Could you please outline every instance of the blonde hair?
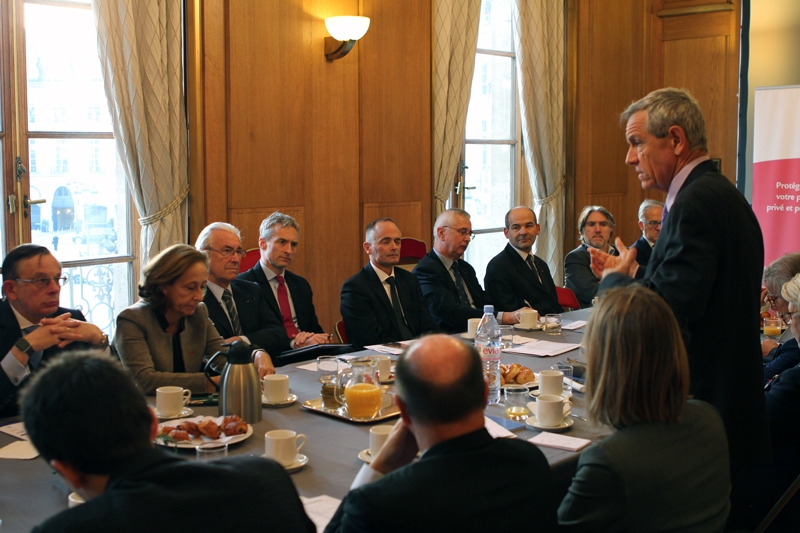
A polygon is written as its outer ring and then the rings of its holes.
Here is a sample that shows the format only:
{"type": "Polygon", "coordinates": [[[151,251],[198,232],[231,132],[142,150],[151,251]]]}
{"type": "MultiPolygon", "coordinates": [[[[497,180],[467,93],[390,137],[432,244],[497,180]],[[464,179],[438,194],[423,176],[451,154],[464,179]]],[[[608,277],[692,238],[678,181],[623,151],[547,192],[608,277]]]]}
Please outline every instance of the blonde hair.
{"type": "Polygon", "coordinates": [[[663,299],[652,291],[638,284],[612,289],[603,294],[589,321],[585,337],[587,364],[587,410],[590,420],[620,428],[643,422],[674,422],[679,420],[688,395],[689,385],[689,370],[686,352],[678,324],[671,310],[663,299]]]}
{"type": "Polygon", "coordinates": [[[783,299],[790,303],[794,303],[800,312],[800,274],[797,274],[791,279],[787,281],[782,285],[781,292],[783,299]]]}
{"type": "Polygon", "coordinates": [[[209,260],[206,254],[187,244],[175,244],[164,250],[148,262],[143,271],[143,282],[138,288],[138,295],[155,308],[162,310],[166,304],[166,298],[160,287],[172,284],[192,266],[197,263],[202,263],[208,268],[209,260]]]}

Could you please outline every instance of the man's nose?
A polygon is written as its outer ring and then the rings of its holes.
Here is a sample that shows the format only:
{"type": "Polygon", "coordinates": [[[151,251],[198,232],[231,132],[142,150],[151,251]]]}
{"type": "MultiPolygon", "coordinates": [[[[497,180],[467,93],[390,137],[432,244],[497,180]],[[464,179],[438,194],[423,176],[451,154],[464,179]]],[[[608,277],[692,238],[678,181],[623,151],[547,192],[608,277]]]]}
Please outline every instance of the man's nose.
{"type": "Polygon", "coordinates": [[[638,156],[635,148],[631,146],[627,152],[625,162],[628,165],[634,165],[638,163],[638,156]]]}

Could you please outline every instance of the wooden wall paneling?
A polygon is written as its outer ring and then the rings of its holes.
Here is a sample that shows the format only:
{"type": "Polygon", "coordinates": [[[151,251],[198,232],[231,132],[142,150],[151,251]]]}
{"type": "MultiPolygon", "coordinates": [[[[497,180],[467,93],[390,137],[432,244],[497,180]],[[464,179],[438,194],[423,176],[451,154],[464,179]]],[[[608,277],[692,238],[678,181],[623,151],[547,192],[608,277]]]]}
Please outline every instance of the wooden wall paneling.
{"type": "Polygon", "coordinates": [[[293,272],[305,276],[305,255],[303,233],[305,226],[305,208],[301,206],[272,206],[260,208],[230,209],[228,218],[229,222],[240,230],[242,237],[242,247],[246,250],[258,247],[259,231],[261,221],[275,211],[279,211],[295,218],[301,228],[300,245],[290,268],[293,272]]]}
{"type": "MultiPolygon", "coordinates": [[[[366,203],[363,206],[363,214],[364,226],[374,219],[381,217],[390,217],[394,219],[399,226],[404,237],[413,237],[425,241],[430,246],[432,235],[423,235],[423,222],[425,211],[423,211],[421,202],[400,202],[366,203]]],[[[362,232],[362,242],[363,240],[363,230],[362,232]]]]}

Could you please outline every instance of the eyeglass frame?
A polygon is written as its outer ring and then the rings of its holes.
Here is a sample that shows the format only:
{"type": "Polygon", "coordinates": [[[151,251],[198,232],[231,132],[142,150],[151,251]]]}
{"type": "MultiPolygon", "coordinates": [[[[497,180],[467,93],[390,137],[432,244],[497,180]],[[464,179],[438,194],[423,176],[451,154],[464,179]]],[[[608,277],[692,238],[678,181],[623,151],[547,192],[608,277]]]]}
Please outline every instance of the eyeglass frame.
{"type": "Polygon", "coordinates": [[[441,227],[450,229],[457,232],[458,233],[463,237],[461,238],[468,236],[471,240],[476,238],[477,236],[473,231],[469,230],[466,228],[457,228],[449,226],[441,226],[441,227]]]}
{"type": "Polygon", "coordinates": [[[248,252],[241,247],[236,249],[229,247],[224,248],[220,250],[206,246],[205,250],[214,251],[218,253],[224,258],[231,258],[235,253],[241,259],[245,257],[248,252]]]}
{"type": "Polygon", "coordinates": [[[659,220],[652,220],[648,221],[643,221],[645,225],[646,225],[652,228],[662,225],[662,222],[659,220]]]}
{"type": "Polygon", "coordinates": [[[31,279],[14,278],[8,281],[17,281],[31,284],[35,289],[42,290],[46,289],[50,284],[51,282],[55,282],[60,288],[66,286],[69,280],[68,276],[62,274],[61,276],[46,277],[42,277],[31,279]]]}

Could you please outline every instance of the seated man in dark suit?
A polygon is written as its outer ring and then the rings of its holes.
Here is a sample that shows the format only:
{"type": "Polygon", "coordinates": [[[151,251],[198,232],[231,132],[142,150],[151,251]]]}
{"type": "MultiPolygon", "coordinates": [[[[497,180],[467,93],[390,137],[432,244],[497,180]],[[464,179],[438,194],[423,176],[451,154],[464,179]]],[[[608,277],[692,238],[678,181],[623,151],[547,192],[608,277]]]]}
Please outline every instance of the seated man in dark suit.
{"type": "Polygon", "coordinates": [[[412,339],[429,332],[436,331],[437,327],[429,312],[416,277],[412,273],[393,267],[399,263],[402,236],[399,228],[391,218],[375,219],[367,225],[364,248],[370,260],[366,266],[343,284],[341,292],[340,311],[344,320],[348,341],[355,347],[412,339]]]}
{"type": "Polygon", "coordinates": [[[507,311],[529,306],[537,310],[541,316],[551,313],[560,313],[564,311],[559,303],[555,285],[547,263],[532,253],[532,247],[540,231],[534,211],[526,206],[520,206],[512,209],[506,214],[504,234],[508,240],[506,247],[489,262],[486,270],[485,283],[490,302],[495,305],[495,309],[507,311]]]}
{"type": "Polygon", "coordinates": [[[631,246],[637,249],[636,262],[643,268],[647,266],[650,257],[652,253],[652,249],[656,242],[660,233],[663,209],[664,203],[651,199],[645,199],[640,205],[638,212],[638,224],[643,235],[631,246]]]}
{"type": "Polygon", "coordinates": [[[282,323],[293,348],[332,342],[333,335],[325,333],[318,321],[314,307],[312,290],[307,280],[301,276],[286,270],[293,260],[299,245],[300,228],[293,217],[276,211],[262,221],[259,232],[260,261],[249,270],[240,274],[237,278],[258,283],[266,297],[270,308],[276,319],[282,323]]]}
{"type": "Polygon", "coordinates": [[[593,273],[591,266],[591,260],[588,248],[593,247],[613,256],[620,255],[611,242],[611,238],[614,232],[615,222],[612,214],[602,206],[586,206],[580,214],[578,222],[580,239],[582,244],[567,254],[564,264],[565,268],[565,285],[574,292],[582,308],[591,307],[600,283],[600,278],[593,273]]]}
{"type": "MultiPolygon", "coordinates": [[[[419,282],[431,314],[441,330],[450,333],[466,332],[468,318],[479,318],[483,316],[483,306],[491,303],[476,276],[474,268],[462,258],[472,238],[470,215],[462,209],[450,209],[443,212],[438,216],[434,226],[434,240],[433,247],[413,270],[419,282]]],[[[504,324],[513,324],[518,322],[514,313],[505,313],[499,312],[497,321],[504,324]]]]}
{"type": "Polygon", "coordinates": [[[146,531],[203,531],[215,527],[228,531],[315,531],[284,468],[273,461],[245,455],[211,462],[188,461],[175,454],[155,449],[152,443],[157,431],[157,419],[124,369],[109,357],[76,351],[56,359],[34,378],[23,394],[21,406],[24,423],[31,441],[42,457],[86,503],[59,513],[33,530],[39,533],[52,532],[114,531],[118,533],[146,531]]]}
{"type": "MultiPolygon", "coordinates": [[[[790,314],[788,308],[788,303],[782,296],[781,291],[784,284],[800,273],[800,252],[786,254],[775,260],[764,269],[763,280],[762,299],[768,302],[774,314],[782,317],[785,323],[790,323],[790,314]]],[[[761,341],[762,354],[764,358],[764,375],[765,381],[786,369],[800,364],[800,348],[797,341],[791,334],[791,330],[786,330],[777,341],[766,339],[761,341]]]]}
{"type": "Polygon", "coordinates": [[[204,228],[198,236],[195,246],[197,250],[203,251],[209,256],[209,271],[204,302],[208,309],[209,318],[214,324],[220,335],[229,343],[240,340],[259,348],[254,360],[260,376],[276,373],[270,354],[276,356],[289,349],[289,341],[282,326],[269,310],[267,301],[260,287],[255,283],[236,279],[239,271],[239,263],[244,254],[242,249],[239,230],[230,224],[219,222],[215,222],[204,228]]]}
{"type": "Polygon", "coordinates": [[[87,348],[93,345],[104,351],[108,346],[108,337],[96,326],[87,322],[80,311],[59,307],[60,288],[67,283],[67,276],[62,274],[61,264],[45,247],[33,244],[23,244],[10,251],[2,262],[3,281],[2,288],[5,297],[0,302],[0,393],[0,418],[16,415],[18,390],[20,385],[45,362],[52,358],[63,349],[87,348]]]}
{"type": "Polygon", "coordinates": [[[361,531],[494,531],[504,516],[512,515],[522,509],[535,519],[535,531],[556,531],[556,500],[551,472],[547,460],[537,447],[520,439],[493,439],[485,429],[484,410],[488,395],[480,357],[475,349],[451,337],[433,335],[416,342],[401,355],[396,366],[397,401],[402,417],[370,465],[364,465],[328,527],[326,533],[361,531]],[[511,466],[522,476],[504,476],[511,466]],[[423,452],[419,461],[413,461],[418,451],[423,452]]]}

